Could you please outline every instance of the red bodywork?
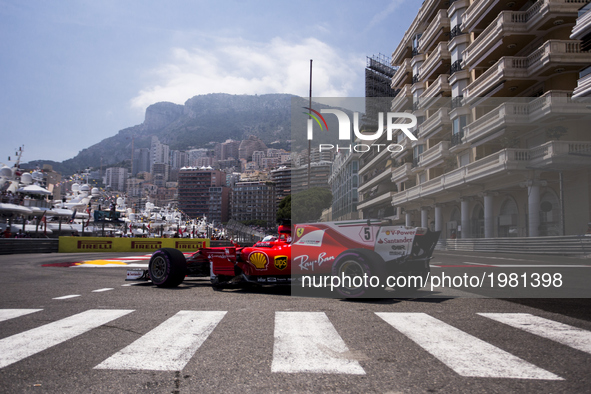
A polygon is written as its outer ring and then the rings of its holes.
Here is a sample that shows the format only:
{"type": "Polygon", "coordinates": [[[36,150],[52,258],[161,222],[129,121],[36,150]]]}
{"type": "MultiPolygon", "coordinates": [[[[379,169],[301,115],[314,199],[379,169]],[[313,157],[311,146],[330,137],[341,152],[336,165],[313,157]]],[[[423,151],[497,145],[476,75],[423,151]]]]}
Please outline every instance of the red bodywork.
{"type": "Polygon", "coordinates": [[[242,275],[242,280],[264,284],[290,283],[292,276],[330,274],[333,268],[333,264],[343,252],[354,250],[365,255],[371,260],[384,267],[383,272],[416,271],[424,272],[429,269],[428,263],[439,235],[425,229],[409,228],[402,226],[383,226],[376,222],[358,221],[349,222],[333,222],[296,225],[292,232],[290,227],[281,226],[279,236],[272,240],[259,242],[250,247],[220,247],[202,248],[187,260],[189,271],[194,267],[201,266],[201,276],[206,275],[205,268],[209,271],[212,278],[217,277],[222,281],[242,275]],[[412,267],[420,265],[418,269],[412,267]]]}

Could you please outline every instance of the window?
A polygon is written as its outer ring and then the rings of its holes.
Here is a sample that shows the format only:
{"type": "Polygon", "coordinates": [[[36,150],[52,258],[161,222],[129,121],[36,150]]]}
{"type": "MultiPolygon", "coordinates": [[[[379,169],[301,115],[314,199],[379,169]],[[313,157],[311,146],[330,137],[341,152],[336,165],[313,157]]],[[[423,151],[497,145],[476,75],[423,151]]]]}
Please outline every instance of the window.
{"type": "Polygon", "coordinates": [[[467,122],[467,115],[460,115],[460,116],[454,119],[453,122],[452,129],[452,133],[455,135],[463,132],[463,128],[466,126],[467,122]]]}

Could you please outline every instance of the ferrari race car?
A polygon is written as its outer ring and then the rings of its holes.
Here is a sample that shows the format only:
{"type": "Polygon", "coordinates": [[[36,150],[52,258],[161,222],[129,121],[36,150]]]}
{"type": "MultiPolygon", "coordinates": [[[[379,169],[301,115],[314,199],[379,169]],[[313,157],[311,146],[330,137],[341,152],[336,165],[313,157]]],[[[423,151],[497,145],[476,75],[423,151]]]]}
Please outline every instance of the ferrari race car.
{"type": "MultiPolygon", "coordinates": [[[[388,277],[409,276],[426,278],[430,270],[429,263],[440,233],[423,228],[390,225],[376,220],[339,221],[295,225],[293,229],[289,226],[280,226],[278,236],[268,236],[250,247],[227,246],[202,248],[187,258],[179,250],[168,248],[157,250],[151,257],[148,269],[141,275],[137,272],[127,279],[148,278],[159,287],[175,287],[182,283],[186,276],[201,277],[210,277],[214,288],[219,289],[239,283],[248,283],[262,285],[288,285],[296,282],[313,283],[316,288],[319,280],[334,283],[334,278],[339,278],[339,286],[335,289],[341,296],[354,297],[369,295],[374,288],[383,288],[388,277]],[[345,278],[365,278],[376,278],[371,289],[366,280],[362,282],[345,278]]],[[[419,280],[416,285],[404,287],[421,287],[419,280]]]]}

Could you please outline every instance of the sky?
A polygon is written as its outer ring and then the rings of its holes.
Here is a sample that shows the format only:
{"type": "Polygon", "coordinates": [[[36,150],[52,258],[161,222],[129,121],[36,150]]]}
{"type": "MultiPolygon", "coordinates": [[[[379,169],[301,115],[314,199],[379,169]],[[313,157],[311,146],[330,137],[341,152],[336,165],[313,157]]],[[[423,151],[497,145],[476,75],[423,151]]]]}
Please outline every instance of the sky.
{"type": "Polygon", "coordinates": [[[10,1],[0,0],[0,162],[10,165],[8,156],[14,161],[15,149],[24,145],[23,162],[40,159],[61,161],[74,157],[79,151],[116,134],[119,130],[142,123],[146,108],[153,103],[167,101],[182,104],[195,95],[214,93],[246,94],[287,93],[307,97],[309,93],[309,61],[313,58],[313,97],[364,97],[364,69],[367,56],[384,54],[389,58],[417,13],[421,2],[417,0],[342,0],[290,1],[110,0],[10,1]]]}

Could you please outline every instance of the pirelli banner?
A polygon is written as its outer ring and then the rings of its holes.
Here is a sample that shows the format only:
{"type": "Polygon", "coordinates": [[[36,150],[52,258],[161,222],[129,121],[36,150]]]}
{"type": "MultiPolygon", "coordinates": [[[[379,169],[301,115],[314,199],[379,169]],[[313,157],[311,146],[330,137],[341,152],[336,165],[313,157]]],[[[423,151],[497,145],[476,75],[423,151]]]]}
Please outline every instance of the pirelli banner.
{"type": "Polygon", "coordinates": [[[161,248],[174,248],[184,252],[191,252],[203,247],[209,247],[211,240],[198,238],[194,239],[172,238],[143,238],[79,237],[63,236],[59,238],[59,253],[102,252],[152,252],[161,248]]]}

